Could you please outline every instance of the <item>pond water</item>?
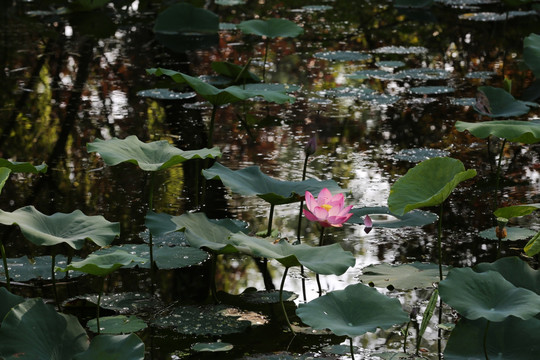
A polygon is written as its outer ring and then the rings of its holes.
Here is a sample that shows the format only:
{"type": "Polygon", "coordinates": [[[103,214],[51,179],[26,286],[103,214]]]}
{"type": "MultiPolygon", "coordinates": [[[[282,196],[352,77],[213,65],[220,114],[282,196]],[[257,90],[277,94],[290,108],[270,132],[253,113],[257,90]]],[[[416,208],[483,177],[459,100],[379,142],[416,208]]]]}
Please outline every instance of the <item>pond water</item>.
{"type": "MultiPolygon", "coordinates": [[[[198,97],[169,100],[140,96],[139,91],[165,87],[187,92],[168,78],[149,75],[144,70],[158,66],[193,75],[214,75],[211,62],[224,61],[242,65],[251,60],[250,71],[263,77],[265,42],[260,36],[247,35],[231,26],[245,20],[280,17],[294,21],[305,30],[299,37],[269,39],[265,82],[298,85],[293,104],[278,105],[253,100],[217,109],[213,143],[224,153],[218,162],[234,170],[256,165],[266,174],[280,180],[301,181],[305,144],[316,134],[319,146],[308,162],[307,178],[336,181],[347,193],[346,203],[358,206],[386,206],[391,185],[418,162],[405,156],[410,149],[434,149],[436,155],[452,156],[478,172],[477,177],[460,185],[445,204],[443,215],[444,264],[455,266],[469,266],[496,258],[498,243],[478,237],[478,232],[494,226],[493,208],[496,167],[501,140],[482,140],[453,127],[457,120],[475,122],[481,117],[473,108],[478,86],[503,87],[504,79],[511,80],[513,95],[519,99],[534,77],[522,66],[523,38],[540,31],[540,19],[533,7],[509,8],[498,1],[437,1],[424,8],[397,7],[392,1],[287,1],[259,0],[228,6],[202,1],[188,1],[218,14],[222,31],[208,45],[179,49],[156,38],[152,28],[159,13],[172,4],[168,0],[114,1],[98,10],[62,14],[61,8],[70,4],[59,1],[2,2],[0,56],[2,68],[0,157],[50,165],[46,175],[17,175],[7,182],[0,199],[1,210],[11,211],[30,204],[46,214],[78,210],[121,223],[121,236],[114,243],[142,243],[146,229],[144,219],[148,206],[149,176],[132,163],[107,167],[99,156],[88,152],[85,145],[99,139],[124,138],[134,134],[142,141],[167,140],[182,150],[205,147],[212,107],[198,97]],[[238,120],[247,112],[250,126],[238,120]]],[[[383,263],[437,262],[437,225],[432,225],[394,229],[375,228],[368,234],[360,224],[327,230],[326,243],[335,242],[354,254],[357,264],[342,276],[321,277],[325,293],[357,282],[364,266],[383,263]]],[[[149,359],[202,358],[189,349],[194,342],[222,340],[235,344],[233,352],[211,358],[233,358],[264,353],[319,354],[326,345],[346,343],[344,337],[299,335],[292,339],[277,320],[242,335],[192,337],[155,326],[140,332],[149,359]]],[[[539,146],[507,143],[502,154],[501,205],[540,202],[539,146]]],[[[270,208],[262,199],[234,194],[217,181],[211,181],[204,210],[209,218],[232,218],[247,222],[253,232],[266,230],[270,208]]],[[[177,215],[198,209],[195,199],[197,165],[185,164],[158,173],[154,195],[154,211],[177,215]]],[[[198,303],[208,295],[206,265],[182,270],[159,271],[158,291],[166,307],[178,301],[185,304],[198,303]]],[[[238,295],[250,287],[265,289],[260,273],[249,257],[228,255],[218,259],[217,289],[238,295]]],[[[364,358],[383,349],[401,350],[404,338],[395,330],[354,338],[364,358]]],[[[148,271],[122,270],[108,279],[105,292],[148,291],[148,271]]],[[[3,227],[7,257],[50,255],[50,249],[34,246],[12,228],[3,227]]],[[[296,239],[298,203],[276,206],[272,223],[281,238],[296,239]]],[[[380,290],[401,300],[406,310],[425,307],[431,292],[425,289],[404,292],[380,290]]],[[[61,293],[66,297],[97,291],[99,282],[84,276],[61,293]]],[[[421,345],[427,358],[437,358],[436,325],[434,319],[421,345]]],[[[302,242],[317,245],[319,228],[305,219],[302,224],[302,242]]],[[[302,294],[299,270],[291,270],[284,289],[302,294]]],[[[316,278],[307,274],[307,300],[317,298],[316,278]]],[[[532,215],[512,224],[540,230],[536,217],[532,215]]],[[[270,271],[277,287],[284,268],[271,260],[270,271]]],[[[504,248],[504,254],[519,254],[524,242],[515,242],[504,248]]],[[[47,286],[32,294],[16,286],[16,292],[53,298],[47,286]]],[[[540,109],[534,108],[520,119],[539,119],[540,109]]],[[[88,245],[79,255],[85,256],[95,248],[88,245]]],[[[268,310],[276,316],[277,308],[268,310]]]]}

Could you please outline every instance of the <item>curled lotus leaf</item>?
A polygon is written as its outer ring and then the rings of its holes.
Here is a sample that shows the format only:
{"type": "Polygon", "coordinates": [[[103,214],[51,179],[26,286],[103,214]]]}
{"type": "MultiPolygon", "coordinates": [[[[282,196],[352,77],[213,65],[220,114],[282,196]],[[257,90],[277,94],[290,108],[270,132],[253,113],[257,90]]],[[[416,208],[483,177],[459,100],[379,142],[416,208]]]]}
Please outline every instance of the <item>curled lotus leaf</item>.
{"type": "Polygon", "coordinates": [[[57,268],[63,271],[73,270],[97,276],[105,276],[124,266],[131,264],[133,262],[138,262],[142,263],[147,261],[147,260],[122,250],[117,250],[113,252],[102,254],[90,254],[86,259],[68,264],[65,268],[57,268]]]}
{"type": "Polygon", "coordinates": [[[494,212],[494,216],[509,219],[513,217],[519,217],[531,214],[534,211],[540,209],[540,204],[526,204],[522,205],[517,205],[499,208],[494,212]]]}
{"type": "Polygon", "coordinates": [[[87,143],[87,148],[89,152],[98,152],[108,166],[114,166],[124,162],[129,162],[138,165],[143,171],[156,171],[166,169],[191,159],[195,159],[216,158],[222,156],[219,148],[215,147],[211,149],[204,148],[199,150],[195,150],[183,151],[171,145],[168,141],[164,140],[147,143],[141,142],[134,134],[124,139],[115,138],[108,140],[103,140],[97,139],[92,143],[87,143]]]}
{"type": "Polygon", "coordinates": [[[516,99],[504,89],[488,86],[482,86],[478,88],[478,99],[476,105],[472,107],[480,114],[494,118],[501,117],[511,117],[524,115],[529,112],[529,108],[525,102],[516,99]]]}
{"type": "Polygon", "coordinates": [[[455,126],[457,130],[462,132],[466,130],[476,137],[481,138],[486,138],[490,136],[495,136],[502,139],[505,139],[511,142],[516,142],[528,144],[532,144],[540,142],[540,121],[536,120],[527,121],[511,120],[494,120],[474,123],[459,121],[456,122],[455,126]]]}
{"type": "Polygon", "coordinates": [[[56,213],[49,216],[45,215],[37,210],[32,206],[27,206],[11,212],[7,212],[0,210],[0,224],[9,225],[15,224],[19,226],[23,235],[30,241],[36,245],[50,246],[65,243],[76,249],[81,249],[86,239],[90,239],[99,246],[108,246],[120,232],[120,224],[116,222],[109,222],[102,216],[87,216],[79,210],[69,213],[56,213]]]}
{"type": "Polygon", "coordinates": [[[351,337],[362,335],[368,332],[373,332],[378,328],[385,329],[409,321],[409,315],[402,308],[398,299],[387,297],[374,289],[362,284],[353,284],[342,290],[333,291],[323,296],[304,304],[300,304],[296,312],[302,321],[314,329],[329,329],[335,334],[339,336],[345,335],[351,337]]]}

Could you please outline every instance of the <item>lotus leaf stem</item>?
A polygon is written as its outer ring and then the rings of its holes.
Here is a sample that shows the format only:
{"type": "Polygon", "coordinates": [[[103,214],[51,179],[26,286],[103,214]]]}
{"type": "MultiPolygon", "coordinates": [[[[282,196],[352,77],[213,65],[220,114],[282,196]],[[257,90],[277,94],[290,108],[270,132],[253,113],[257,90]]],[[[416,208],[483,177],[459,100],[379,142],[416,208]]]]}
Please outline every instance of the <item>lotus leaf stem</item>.
{"type": "Polygon", "coordinates": [[[351,358],[352,360],[356,359],[354,357],[354,353],[353,338],[351,337],[349,338],[350,342],[350,346],[351,358]]]}
{"type": "MultiPolygon", "coordinates": [[[[301,231],[303,208],[304,202],[305,201],[301,200],[299,210],[298,222],[297,231],[297,244],[301,244],[301,231]]],[[[305,281],[304,272],[304,268],[302,264],[300,267],[302,279],[301,279],[303,298],[305,303],[307,301],[305,281]]],[[[307,167],[309,155],[306,154],[303,166],[302,181],[305,181],[306,177],[307,167]]]]}
{"type": "Polygon", "coordinates": [[[9,271],[7,261],[7,257],[6,255],[4,246],[1,240],[0,241],[0,249],[2,257],[5,275],[6,277],[6,286],[7,290],[11,292],[10,282],[9,271]]]}
{"type": "Polygon", "coordinates": [[[211,252],[210,257],[210,280],[211,294],[214,301],[218,305],[219,301],[217,297],[216,280],[216,276],[215,276],[217,265],[217,254],[213,252],[211,252]]]}
{"type": "Polygon", "coordinates": [[[266,80],[265,78],[266,70],[266,66],[268,53],[269,47],[269,38],[267,37],[265,41],[265,51],[263,65],[263,81],[265,84],[266,80]]]}
{"type": "Polygon", "coordinates": [[[487,349],[487,339],[488,331],[490,323],[489,319],[488,321],[487,319],[486,327],[484,332],[483,343],[483,347],[485,358],[487,360],[489,360],[487,349]]]}
{"type": "Polygon", "coordinates": [[[103,291],[104,284],[105,280],[105,277],[102,277],[102,282],[101,280],[100,286],[97,303],[96,321],[97,331],[98,336],[100,333],[100,304],[103,291]]]}
{"type": "Polygon", "coordinates": [[[500,180],[501,164],[502,159],[504,150],[506,143],[506,139],[504,139],[500,150],[498,162],[497,166],[496,177],[495,181],[496,181],[495,187],[494,208],[494,209],[498,209],[499,197],[499,184],[500,180]]]}
{"type": "Polygon", "coordinates": [[[62,311],[61,306],[59,299],[56,285],[55,270],[55,261],[56,253],[53,246],[53,248],[51,256],[51,276],[53,288],[53,291],[58,310],[59,310],[60,313],[62,311]]]}
{"type": "MultiPolygon", "coordinates": [[[[316,277],[316,281],[317,281],[319,297],[322,296],[322,288],[321,286],[319,274],[317,272],[316,277]]],[[[324,242],[324,232],[325,228],[323,227],[321,227],[321,229],[319,241],[319,246],[323,246],[324,242]]]]}
{"type": "Polygon", "coordinates": [[[404,334],[403,351],[405,354],[407,351],[407,341],[409,329],[411,322],[412,321],[409,321],[406,326],[404,334]]]}
{"type": "MultiPolygon", "coordinates": [[[[155,289],[154,288],[155,272],[153,254],[153,237],[151,232],[149,232],[149,248],[150,268],[151,290],[151,294],[154,294],[155,289]]],[[[149,199],[149,210],[153,211],[154,184],[155,182],[156,172],[152,172],[150,180],[149,199]]]]}
{"type": "Polygon", "coordinates": [[[437,237],[439,265],[439,273],[440,281],[444,280],[443,279],[442,260],[442,223],[443,209],[443,205],[441,202],[440,209],[439,219],[438,226],[438,237],[437,237]]]}
{"type": "Polygon", "coordinates": [[[213,105],[211,113],[211,117],[210,121],[208,137],[207,146],[208,148],[212,148],[213,144],[213,139],[214,125],[215,121],[216,113],[218,107],[217,105],[213,105]]]}
{"type": "Polygon", "coordinates": [[[279,292],[279,299],[282,309],[288,327],[293,334],[295,334],[287,314],[283,300],[283,289],[285,281],[289,269],[290,268],[286,267],[283,274],[279,292]]]}

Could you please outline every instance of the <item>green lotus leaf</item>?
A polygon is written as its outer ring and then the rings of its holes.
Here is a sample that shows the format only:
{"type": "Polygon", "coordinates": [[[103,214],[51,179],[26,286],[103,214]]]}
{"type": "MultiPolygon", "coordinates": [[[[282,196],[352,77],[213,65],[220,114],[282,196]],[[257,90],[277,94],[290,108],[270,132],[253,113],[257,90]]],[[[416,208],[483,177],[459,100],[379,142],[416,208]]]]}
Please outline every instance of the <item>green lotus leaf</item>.
{"type": "Polygon", "coordinates": [[[313,54],[313,57],[326,60],[335,61],[363,61],[371,59],[371,55],[367,53],[363,52],[355,51],[328,51],[324,52],[320,52],[313,54]]]}
{"type": "Polygon", "coordinates": [[[481,138],[486,138],[490,136],[495,136],[499,138],[505,139],[511,142],[516,142],[528,144],[532,144],[540,142],[540,121],[536,120],[529,121],[507,120],[495,120],[476,123],[472,123],[460,121],[456,122],[455,126],[458,131],[463,131],[467,130],[476,137],[481,138]]]}
{"type": "Polygon", "coordinates": [[[247,196],[255,195],[274,205],[286,204],[301,201],[304,197],[306,190],[316,195],[324,188],[328,188],[333,194],[342,193],[346,191],[342,189],[333,180],[321,181],[314,179],[310,179],[303,181],[284,181],[275,179],[263,174],[258,166],[252,166],[238,170],[232,170],[216,162],[212,167],[203,171],[203,175],[208,179],[220,179],[224,185],[230,188],[232,192],[247,196]]]}
{"type": "Polygon", "coordinates": [[[240,66],[229,62],[212,62],[211,67],[217,74],[222,75],[237,81],[239,83],[245,83],[243,82],[252,83],[250,82],[257,83],[261,82],[261,79],[256,75],[250,71],[246,70],[244,66],[240,66]]]}
{"type": "Polygon", "coordinates": [[[274,18],[266,20],[250,20],[244,21],[237,25],[238,29],[247,34],[259,35],[260,36],[265,36],[269,38],[286,37],[295,37],[303,33],[304,29],[288,19],[274,18]]]}
{"type": "MultiPolygon", "coordinates": [[[[504,360],[508,359],[517,360],[527,360],[536,359],[540,350],[540,343],[537,336],[540,332],[540,320],[536,317],[525,321],[514,317],[510,317],[501,322],[490,322],[486,338],[487,357],[491,360],[504,360]]],[[[486,359],[484,352],[483,341],[487,323],[486,319],[470,320],[461,318],[455,327],[452,331],[445,348],[444,355],[444,360],[477,360],[486,359]]]]}
{"type": "MultiPolygon", "coordinates": [[[[119,315],[115,316],[99,317],[100,325],[100,333],[105,334],[120,334],[131,333],[139,331],[146,328],[147,324],[141,319],[133,315],[128,316],[123,315],[119,315]]],[[[95,333],[97,333],[97,319],[92,319],[88,321],[86,326],[95,333]]]]}
{"type": "Polygon", "coordinates": [[[274,91],[284,93],[291,93],[299,90],[302,86],[292,84],[274,83],[252,83],[241,86],[246,90],[249,91],[274,91]]]}
{"type": "Polygon", "coordinates": [[[158,68],[152,68],[146,70],[148,74],[152,74],[158,76],[165,75],[171,77],[176,83],[186,83],[201,96],[215,106],[219,106],[233,103],[259,96],[267,101],[282,104],[289,102],[294,102],[294,98],[281,92],[264,90],[245,90],[241,87],[237,86],[230,86],[224,89],[219,89],[212,85],[205,82],[200,79],[173,70],[158,68]]]}
{"type": "Polygon", "coordinates": [[[524,115],[530,111],[529,107],[523,102],[515,99],[512,95],[502,88],[497,88],[489,86],[483,86],[478,88],[479,92],[484,94],[487,100],[487,104],[483,104],[491,109],[489,113],[479,109],[476,105],[472,107],[480,114],[494,118],[499,117],[511,117],[524,115]]]}
{"type": "Polygon", "coordinates": [[[403,55],[408,54],[414,54],[419,55],[428,53],[428,49],[424,47],[418,46],[411,46],[407,47],[403,46],[383,46],[372,51],[373,53],[382,54],[399,54],[403,55]]]}
{"type": "Polygon", "coordinates": [[[225,352],[233,349],[233,345],[229,343],[223,342],[213,342],[211,343],[196,343],[191,346],[191,347],[194,351],[201,352],[225,352]]]}
{"type": "MultiPolygon", "coordinates": [[[[507,232],[507,236],[500,240],[505,241],[514,241],[525,240],[535,235],[537,233],[534,231],[529,229],[518,227],[506,227],[507,232]]],[[[499,241],[496,235],[496,227],[493,227],[482,231],[478,233],[479,236],[486,239],[499,241]]]]}
{"type": "Polygon", "coordinates": [[[11,172],[12,171],[8,168],[4,167],[0,167],[0,192],[1,192],[11,172]]]}
{"type": "Polygon", "coordinates": [[[154,32],[168,34],[195,33],[203,33],[201,34],[216,33],[219,31],[219,16],[212,12],[201,8],[195,7],[188,3],[176,3],[178,4],[171,5],[157,16],[154,28],[154,32]]]}
{"type": "Polygon", "coordinates": [[[374,289],[362,284],[354,284],[347,287],[343,290],[333,291],[308,303],[299,305],[296,313],[303,322],[315,329],[329,329],[335,334],[339,336],[345,335],[351,337],[362,335],[368,332],[373,332],[378,328],[385,329],[409,321],[409,315],[402,308],[398,299],[386,297],[374,289]]]}
{"type": "MultiPolygon", "coordinates": [[[[220,298],[224,298],[224,302],[235,305],[241,307],[245,307],[246,304],[259,304],[277,304],[280,302],[279,295],[279,291],[275,290],[267,291],[262,291],[252,287],[245,289],[241,294],[237,295],[233,295],[226,293],[222,293],[220,298]]],[[[293,292],[284,290],[282,295],[283,301],[293,301],[298,298],[298,295],[293,292]]]]}
{"type": "MultiPolygon", "coordinates": [[[[52,276],[51,272],[52,266],[52,256],[40,256],[30,259],[26,256],[16,258],[8,258],[7,260],[10,277],[15,281],[22,282],[34,279],[51,280],[52,276]]],[[[65,256],[60,254],[55,256],[55,265],[60,266],[66,266],[68,258],[65,256]]],[[[69,271],[69,277],[76,277],[84,274],[80,272],[69,271]]],[[[61,271],[55,268],[55,276],[57,279],[64,275],[61,271]]],[[[72,261],[83,260],[78,257],[73,257],[72,261]]]]}
{"type": "Polygon", "coordinates": [[[482,318],[495,322],[500,322],[510,316],[514,316],[526,320],[540,313],[540,296],[532,291],[521,287],[517,287],[503,277],[500,273],[490,270],[479,273],[470,268],[455,268],[450,271],[446,279],[440,282],[439,289],[441,299],[456,310],[467,319],[474,320],[482,318]]]}
{"type": "Polygon", "coordinates": [[[455,90],[454,88],[446,86],[422,86],[420,87],[413,87],[408,90],[413,94],[420,95],[436,95],[453,93],[455,90]]]}
{"type": "MultiPolygon", "coordinates": [[[[154,243],[153,252],[154,262],[159,269],[176,269],[198,265],[208,259],[208,254],[202,250],[188,246],[175,245],[173,246],[154,243]]],[[[137,266],[140,268],[150,268],[149,248],[148,244],[124,244],[122,245],[114,246],[96,251],[95,254],[105,254],[114,252],[118,250],[122,250],[142,258],[146,262],[133,262],[124,266],[130,268],[137,266]]]]}
{"type": "Polygon", "coordinates": [[[13,307],[25,301],[26,299],[20,296],[10,293],[6,288],[2,287],[0,290],[0,325],[2,320],[9,312],[13,307]]]}
{"type": "Polygon", "coordinates": [[[122,250],[117,250],[113,252],[99,255],[91,254],[85,259],[81,261],[72,262],[64,268],[56,268],[62,271],[76,270],[88,274],[99,276],[105,276],[113,272],[121,267],[125,266],[133,262],[146,262],[147,260],[122,250]]]}
{"type": "MultiPolygon", "coordinates": [[[[393,288],[401,290],[407,290],[432,287],[440,281],[438,264],[414,262],[414,263],[395,265],[384,263],[376,265],[370,265],[362,269],[362,275],[357,276],[363,283],[371,286],[393,288]]],[[[443,265],[443,274],[446,275],[450,268],[443,265]]]]}
{"type": "Polygon", "coordinates": [[[78,354],[72,359],[77,360],[93,360],[97,359],[102,360],[143,360],[144,358],[145,346],[141,339],[135,334],[131,334],[127,335],[98,335],[93,338],[88,349],[84,352],[78,354]]]}
{"type": "Polygon", "coordinates": [[[382,61],[378,61],[374,64],[378,67],[389,68],[395,69],[396,68],[404,67],[406,64],[402,61],[396,60],[398,61],[388,60],[380,60],[382,61]]]}
{"type": "Polygon", "coordinates": [[[215,0],[215,3],[218,5],[228,6],[241,5],[246,3],[248,1],[246,0],[215,0]]]}
{"type": "Polygon", "coordinates": [[[384,352],[380,353],[373,353],[374,356],[382,360],[426,360],[426,358],[418,356],[414,356],[410,354],[401,352],[384,352]]]}
{"type": "Polygon", "coordinates": [[[40,164],[42,165],[35,166],[28,162],[22,162],[12,161],[0,158],[0,167],[4,167],[10,169],[14,173],[46,173],[48,166],[44,163],[40,164]]]}
{"type": "Polygon", "coordinates": [[[540,35],[532,33],[527,37],[524,40],[523,59],[525,63],[533,72],[536,78],[540,80],[540,35]]]}
{"type": "Polygon", "coordinates": [[[156,171],[166,169],[192,159],[216,158],[222,156],[219,148],[215,147],[211,149],[205,148],[198,150],[183,151],[171,145],[165,140],[146,143],[140,141],[134,134],[124,139],[114,138],[110,140],[103,140],[97,139],[92,143],[87,143],[87,148],[89,152],[98,152],[101,156],[107,165],[112,166],[125,162],[133,163],[137,165],[144,171],[156,171]]]}
{"type": "Polygon", "coordinates": [[[499,208],[494,212],[494,216],[509,219],[513,217],[519,217],[531,214],[534,211],[540,209],[540,204],[526,204],[522,205],[517,205],[499,208]]]}
{"type": "Polygon", "coordinates": [[[476,176],[476,171],[472,169],[466,170],[462,162],[456,159],[445,157],[427,159],[408,171],[404,176],[397,180],[391,188],[388,200],[388,206],[391,212],[398,215],[402,215],[414,209],[425,207],[441,205],[459,183],[476,176]]]}
{"type": "Polygon", "coordinates": [[[157,88],[155,89],[150,89],[144,90],[137,92],[137,96],[150,98],[160,100],[179,100],[188,99],[192,98],[196,96],[196,92],[178,92],[172,91],[167,88],[157,88]]]}
{"type": "Polygon", "coordinates": [[[518,288],[524,288],[532,291],[540,295],[540,271],[532,269],[525,261],[517,257],[504,257],[492,263],[481,263],[473,267],[473,270],[477,272],[494,271],[499,273],[508,281],[518,288]]]}
{"type": "Polygon", "coordinates": [[[447,79],[451,76],[451,72],[444,70],[440,69],[424,68],[415,68],[411,69],[405,69],[400,71],[394,75],[400,78],[408,78],[420,80],[443,80],[447,79]]]}
{"type": "Polygon", "coordinates": [[[538,232],[529,241],[524,248],[525,253],[529,256],[533,256],[539,253],[540,253],[540,232],[538,232]]]}
{"type": "MultiPolygon", "coordinates": [[[[100,303],[100,307],[124,314],[129,313],[139,313],[153,311],[157,308],[161,308],[165,306],[160,299],[146,293],[130,292],[121,292],[123,293],[103,294],[100,303]]],[[[64,303],[64,308],[71,308],[77,311],[82,308],[90,308],[94,314],[97,305],[98,295],[96,294],[89,294],[71,298],[64,303]]]]}
{"type": "Polygon", "coordinates": [[[324,275],[334,274],[335,275],[340,275],[346,272],[349,267],[353,267],[356,261],[354,256],[348,251],[343,250],[340,244],[335,243],[331,245],[313,247],[306,244],[293,245],[285,240],[281,240],[276,245],[264,239],[250,236],[243,233],[236,233],[231,235],[230,240],[235,247],[242,252],[257,257],[267,258],[276,260],[286,267],[298,266],[302,265],[316,273],[324,275]]]}
{"type": "Polygon", "coordinates": [[[81,249],[86,239],[91,240],[98,245],[103,247],[109,245],[120,232],[120,224],[116,222],[112,223],[108,221],[102,216],[87,216],[79,210],[69,213],[58,213],[48,216],[41,213],[32,206],[27,206],[11,212],[5,212],[0,209],[0,224],[9,225],[15,224],[19,226],[23,235],[30,241],[36,245],[52,246],[58,244],[65,243],[76,249],[81,249]]]}
{"type": "Polygon", "coordinates": [[[239,311],[224,305],[208,305],[204,306],[181,306],[173,308],[169,314],[162,314],[156,317],[152,324],[163,327],[169,327],[182,334],[197,335],[212,335],[216,336],[220,335],[229,334],[242,333],[248,329],[251,325],[250,321],[240,319],[240,315],[236,315],[239,311]]]}
{"type": "Polygon", "coordinates": [[[438,218],[436,214],[430,212],[419,210],[415,210],[407,213],[401,216],[396,215],[391,213],[388,207],[367,207],[363,208],[354,208],[350,211],[354,215],[346,222],[352,224],[364,224],[364,219],[365,215],[369,215],[372,220],[374,228],[390,228],[413,227],[423,226],[435,222],[438,218]]]}
{"type": "Polygon", "coordinates": [[[0,328],[0,357],[6,360],[22,359],[33,360],[71,360],[75,354],[85,351],[88,347],[89,340],[86,332],[82,327],[76,317],[57,313],[52,306],[44,304],[41,299],[29,299],[13,307],[4,319],[0,328]]]}

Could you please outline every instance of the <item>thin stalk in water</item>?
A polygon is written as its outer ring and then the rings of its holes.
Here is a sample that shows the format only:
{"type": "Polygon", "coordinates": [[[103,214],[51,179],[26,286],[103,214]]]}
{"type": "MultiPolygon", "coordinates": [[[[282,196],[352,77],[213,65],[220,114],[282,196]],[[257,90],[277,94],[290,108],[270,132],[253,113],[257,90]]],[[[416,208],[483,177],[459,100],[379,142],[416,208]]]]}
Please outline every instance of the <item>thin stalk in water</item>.
{"type": "Polygon", "coordinates": [[[62,312],[61,305],[59,299],[56,285],[55,270],[55,261],[56,253],[54,248],[53,246],[51,257],[52,258],[51,263],[51,276],[53,288],[53,291],[58,310],[60,312],[62,312]]]}
{"type": "Polygon", "coordinates": [[[444,280],[443,279],[442,260],[442,223],[443,209],[443,205],[441,202],[440,209],[439,219],[438,226],[438,235],[437,239],[439,264],[439,273],[440,281],[444,280]]]}
{"type": "MultiPolygon", "coordinates": [[[[319,274],[316,274],[316,281],[317,281],[319,297],[322,296],[322,288],[321,286],[319,274]]],[[[323,246],[324,242],[324,232],[325,228],[323,227],[321,227],[321,229],[319,241],[319,246],[323,246]]]]}
{"type": "Polygon", "coordinates": [[[213,146],[213,138],[214,128],[216,113],[218,107],[217,105],[213,105],[211,115],[210,123],[209,127],[208,136],[207,146],[208,148],[212,148],[213,146]]]}
{"type": "Polygon", "coordinates": [[[211,294],[214,301],[218,305],[219,301],[217,297],[216,280],[215,272],[216,274],[217,262],[217,254],[212,252],[210,255],[210,280],[211,294]]]}
{"type": "Polygon", "coordinates": [[[483,347],[485,358],[487,360],[489,360],[487,349],[487,338],[490,322],[491,321],[487,320],[486,326],[483,339],[483,347]]]}
{"type": "Polygon", "coordinates": [[[496,179],[495,193],[494,204],[494,209],[498,209],[499,199],[499,186],[501,167],[501,163],[505,146],[506,142],[506,139],[504,139],[500,150],[498,162],[497,166],[496,179]]]}
{"type": "Polygon", "coordinates": [[[102,296],[105,279],[105,277],[102,277],[101,285],[100,286],[98,298],[97,303],[97,314],[96,319],[97,333],[99,336],[100,332],[100,304],[102,296]]]}
{"type": "MultiPolygon", "coordinates": [[[[300,203],[298,220],[297,233],[297,244],[301,244],[301,229],[303,214],[303,207],[304,203],[303,199],[300,203]]],[[[302,279],[301,277],[302,290],[304,302],[306,302],[307,301],[305,281],[304,272],[304,268],[302,264],[300,268],[302,279]]],[[[307,167],[308,159],[309,155],[306,152],[306,154],[303,167],[302,180],[303,182],[306,178],[307,167]]]]}
{"type": "MultiPolygon", "coordinates": [[[[149,246],[150,268],[151,290],[151,294],[154,294],[154,290],[155,272],[153,254],[153,238],[151,232],[149,232],[149,246]]],[[[150,180],[149,199],[149,210],[153,212],[153,204],[154,190],[155,176],[156,172],[152,172],[150,180]]]]}
{"type": "Polygon", "coordinates": [[[404,353],[407,353],[407,343],[408,333],[411,322],[412,321],[409,321],[406,326],[404,335],[403,350],[404,353]]]}
{"type": "Polygon", "coordinates": [[[267,37],[265,41],[265,52],[263,64],[263,82],[265,83],[266,81],[265,76],[266,72],[266,68],[267,58],[269,46],[269,38],[267,37]]]}
{"type": "Polygon", "coordinates": [[[279,299],[282,309],[285,318],[289,329],[293,334],[295,334],[287,314],[285,306],[283,300],[283,290],[285,281],[288,271],[289,267],[286,267],[283,274],[279,292],[279,299]]]}
{"type": "Polygon", "coordinates": [[[351,358],[352,360],[356,359],[354,357],[354,353],[353,338],[351,337],[349,338],[350,342],[350,346],[351,358]]]}
{"type": "Polygon", "coordinates": [[[9,271],[7,261],[7,257],[5,251],[5,249],[3,243],[0,238],[0,249],[3,261],[4,270],[6,278],[6,286],[7,290],[11,292],[10,282],[9,271]]]}

